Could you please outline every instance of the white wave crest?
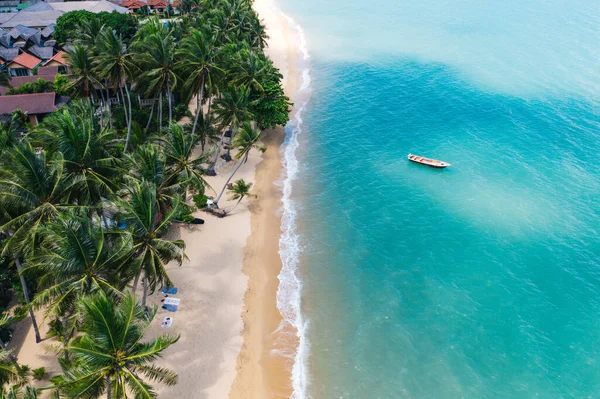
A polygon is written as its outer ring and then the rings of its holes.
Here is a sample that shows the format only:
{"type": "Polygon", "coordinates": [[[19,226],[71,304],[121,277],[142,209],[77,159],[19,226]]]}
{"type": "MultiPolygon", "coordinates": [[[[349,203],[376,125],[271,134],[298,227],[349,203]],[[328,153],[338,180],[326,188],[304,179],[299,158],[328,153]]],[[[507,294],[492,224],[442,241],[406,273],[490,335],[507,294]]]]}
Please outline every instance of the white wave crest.
{"type": "Polygon", "coordinates": [[[299,144],[298,137],[302,132],[303,115],[311,90],[311,81],[309,65],[310,59],[303,30],[293,19],[282,13],[292,28],[296,31],[298,42],[298,50],[300,57],[298,64],[302,71],[302,79],[300,88],[294,97],[297,110],[286,127],[286,139],[281,149],[283,169],[282,177],[278,184],[282,189],[282,201],[283,205],[282,222],[282,233],[279,243],[279,252],[282,262],[282,269],[278,277],[280,281],[277,296],[277,305],[282,315],[296,330],[299,342],[294,358],[294,363],[292,371],[293,399],[305,399],[307,394],[308,378],[308,372],[307,368],[309,348],[309,344],[306,337],[308,322],[301,313],[301,300],[302,282],[298,275],[298,268],[300,252],[300,238],[297,231],[297,209],[292,198],[293,183],[297,176],[299,164],[296,154],[299,144]]]}

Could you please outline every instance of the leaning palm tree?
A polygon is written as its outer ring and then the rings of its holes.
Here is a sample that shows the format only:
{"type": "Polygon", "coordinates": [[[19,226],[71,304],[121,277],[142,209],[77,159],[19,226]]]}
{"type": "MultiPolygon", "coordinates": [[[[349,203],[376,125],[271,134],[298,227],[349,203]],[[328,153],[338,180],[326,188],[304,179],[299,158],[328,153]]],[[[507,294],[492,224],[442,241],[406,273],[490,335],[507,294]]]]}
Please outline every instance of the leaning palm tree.
{"type": "Polygon", "coordinates": [[[133,286],[133,294],[136,290],[138,281],[143,271],[144,277],[144,286],[142,304],[145,306],[148,289],[152,292],[159,286],[172,286],[171,281],[166,270],[166,264],[171,261],[176,261],[180,266],[185,256],[184,251],[185,243],[181,240],[170,240],[162,237],[179,214],[181,207],[178,201],[174,202],[168,211],[164,213],[157,198],[157,190],[155,185],[147,181],[138,182],[132,180],[123,199],[112,203],[110,207],[116,220],[125,224],[133,236],[133,247],[137,270],[128,270],[136,275],[133,286]]]}
{"type": "Polygon", "coordinates": [[[212,115],[208,114],[200,117],[198,125],[197,133],[198,139],[201,149],[202,154],[204,154],[207,143],[209,146],[215,144],[219,141],[220,137],[220,133],[214,124],[214,120],[212,115]]]}
{"type": "Polygon", "coordinates": [[[249,98],[250,91],[243,87],[237,87],[230,84],[226,89],[221,92],[221,97],[215,100],[214,114],[218,123],[219,121],[222,132],[212,164],[207,174],[211,175],[215,175],[215,168],[220,154],[220,150],[225,136],[226,128],[228,128],[233,138],[236,127],[244,121],[248,120],[251,116],[249,108],[252,104],[249,98]]]}
{"type": "Polygon", "coordinates": [[[236,208],[245,197],[250,197],[255,195],[249,193],[253,184],[251,183],[247,183],[244,179],[240,179],[235,181],[228,190],[230,194],[229,200],[238,200],[236,204],[232,208],[228,210],[229,212],[236,208]]]}
{"type": "Polygon", "coordinates": [[[156,309],[149,312],[137,302],[132,295],[126,295],[121,301],[116,302],[101,294],[93,297],[82,299],[80,309],[82,319],[80,331],[81,335],[72,341],[64,350],[71,355],[72,360],[64,369],[64,373],[57,385],[57,390],[69,398],[97,398],[105,394],[107,398],[127,398],[130,391],[134,398],[156,398],[157,394],[148,381],[172,385],[177,383],[178,375],[166,368],[157,366],[153,363],[167,348],[178,341],[178,336],[161,335],[146,342],[142,341],[156,313],[156,309]]]}
{"type": "Polygon", "coordinates": [[[101,79],[106,79],[109,84],[119,89],[123,99],[127,124],[127,134],[124,151],[127,152],[129,142],[131,134],[131,124],[132,116],[131,99],[127,83],[127,79],[133,78],[136,74],[137,68],[133,60],[133,54],[119,36],[111,29],[104,28],[100,33],[97,40],[97,47],[98,55],[95,60],[96,64],[95,71],[101,79]],[[123,90],[125,91],[127,98],[127,104],[125,104],[125,97],[123,90]]]}
{"type": "MultiPolygon", "coordinates": [[[[37,152],[28,142],[22,142],[4,155],[2,159],[2,172],[0,176],[0,208],[2,208],[4,219],[0,231],[8,232],[8,236],[1,256],[10,256],[14,261],[20,278],[26,304],[30,303],[29,291],[22,270],[21,258],[35,255],[40,239],[40,232],[44,225],[53,220],[63,212],[77,207],[66,202],[68,185],[65,177],[61,154],[57,154],[52,160],[47,159],[45,151],[37,152]]],[[[41,341],[38,326],[32,309],[28,308],[35,333],[37,343],[41,341]]]]}
{"type": "Polygon", "coordinates": [[[88,48],[80,45],[74,45],[67,53],[65,57],[70,64],[71,76],[70,74],[71,81],[68,88],[74,87],[82,96],[87,97],[92,93],[95,87],[101,87],[102,85],[97,76],[94,70],[90,53],[88,48]]]}
{"type": "Polygon", "coordinates": [[[250,122],[245,122],[235,138],[232,145],[238,148],[238,152],[236,156],[238,163],[236,167],[226,182],[223,188],[215,200],[215,205],[220,200],[230,182],[243,163],[247,162],[249,154],[252,149],[256,149],[262,152],[266,151],[265,147],[258,144],[261,136],[261,130],[254,128],[250,122]]]}
{"type": "Polygon", "coordinates": [[[178,68],[186,71],[187,79],[185,83],[184,88],[197,93],[196,112],[192,129],[192,135],[195,134],[199,118],[202,112],[202,105],[206,85],[212,85],[212,80],[220,75],[224,75],[224,70],[217,65],[215,61],[218,51],[215,46],[213,35],[194,30],[190,36],[184,38],[181,50],[178,55],[183,60],[178,63],[178,68]]]}
{"type": "Polygon", "coordinates": [[[83,298],[101,292],[113,297],[119,297],[128,282],[126,266],[132,266],[133,250],[133,241],[130,233],[125,231],[106,232],[99,222],[93,221],[87,217],[81,217],[71,214],[59,218],[44,229],[44,238],[41,254],[33,258],[30,268],[43,274],[39,281],[39,292],[32,302],[35,307],[45,307],[47,315],[59,318],[63,324],[63,336],[66,342],[75,329],[77,305],[83,298]]]}

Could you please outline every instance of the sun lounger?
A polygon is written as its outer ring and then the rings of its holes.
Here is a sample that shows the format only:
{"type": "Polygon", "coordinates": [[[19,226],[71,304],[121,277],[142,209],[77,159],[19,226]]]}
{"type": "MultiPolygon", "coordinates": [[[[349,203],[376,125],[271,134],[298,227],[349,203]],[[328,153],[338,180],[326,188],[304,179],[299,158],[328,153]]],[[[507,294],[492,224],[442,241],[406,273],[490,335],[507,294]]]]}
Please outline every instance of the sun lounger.
{"type": "Polygon", "coordinates": [[[176,312],[178,310],[178,306],[176,305],[175,305],[166,304],[161,307],[164,310],[171,312],[176,312]]]}
{"type": "Polygon", "coordinates": [[[163,293],[169,295],[174,295],[178,293],[178,288],[176,287],[163,287],[161,291],[163,293]]]}

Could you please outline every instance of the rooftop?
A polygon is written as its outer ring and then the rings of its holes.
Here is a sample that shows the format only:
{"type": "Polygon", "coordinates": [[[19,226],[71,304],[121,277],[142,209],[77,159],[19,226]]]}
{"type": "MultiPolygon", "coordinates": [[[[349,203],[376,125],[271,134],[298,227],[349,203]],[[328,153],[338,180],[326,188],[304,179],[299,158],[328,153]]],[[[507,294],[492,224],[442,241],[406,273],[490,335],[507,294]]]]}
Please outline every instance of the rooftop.
{"type": "Polygon", "coordinates": [[[64,56],[66,55],[66,52],[61,50],[47,61],[44,65],[45,65],[51,62],[51,61],[55,61],[63,65],[68,65],[67,61],[64,56]]]}
{"type": "Polygon", "coordinates": [[[53,112],[57,110],[56,100],[57,100],[55,92],[51,92],[47,93],[42,93],[4,96],[0,96],[0,114],[10,114],[18,109],[28,114],[44,114],[53,112]]]}
{"type": "Polygon", "coordinates": [[[15,63],[20,65],[29,69],[33,69],[42,62],[41,61],[40,59],[34,56],[27,53],[23,53],[14,58],[11,63],[15,63]]]}

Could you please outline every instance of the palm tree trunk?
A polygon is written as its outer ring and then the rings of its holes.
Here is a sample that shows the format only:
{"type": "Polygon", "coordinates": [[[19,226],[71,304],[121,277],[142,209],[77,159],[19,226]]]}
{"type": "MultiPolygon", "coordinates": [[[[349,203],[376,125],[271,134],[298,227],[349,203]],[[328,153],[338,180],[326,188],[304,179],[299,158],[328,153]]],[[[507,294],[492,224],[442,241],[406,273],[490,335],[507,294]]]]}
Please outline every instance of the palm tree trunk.
{"type": "Polygon", "coordinates": [[[125,147],[124,152],[124,154],[127,150],[131,135],[132,115],[132,108],[130,94],[126,83],[125,86],[125,91],[127,95],[128,107],[129,109],[128,114],[129,112],[128,125],[128,131],[126,139],[125,147]]]}
{"type": "Polygon", "coordinates": [[[212,96],[209,96],[208,102],[207,115],[210,115],[211,111],[212,100],[212,96]]]}
{"type": "Polygon", "coordinates": [[[238,162],[238,164],[226,182],[221,191],[215,200],[214,203],[218,204],[218,203],[225,191],[228,185],[236,173],[244,162],[248,155],[248,151],[238,162]]]}
{"type": "Polygon", "coordinates": [[[108,374],[106,377],[106,383],[107,395],[107,399],[111,399],[112,394],[112,390],[110,377],[108,374]]]}
{"type": "Polygon", "coordinates": [[[172,93],[170,88],[170,84],[168,84],[167,87],[168,102],[169,108],[169,124],[171,123],[173,119],[172,116],[172,93]]]}
{"type": "Polygon", "coordinates": [[[159,113],[158,130],[160,131],[162,127],[162,120],[163,102],[162,92],[161,90],[159,97],[159,113]]]}
{"type": "Polygon", "coordinates": [[[197,106],[195,118],[192,130],[192,136],[194,135],[196,130],[197,124],[201,111],[202,101],[204,90],[204,83],[205,77],[203,73],[202,77],[201,86],[198,96],[197,101],[197,106]]]}
{"type": "Polygon", "coordinates": [[[206,174],[209,176],[213,176],[217,175],[215,170],[218,159],[224,139],[225,131],[226,133],[227,129],[224,129],[222,132],[217,148],[215,154],[212,165],[207,171],[206,174]]]}
{"type": "Polygon", "coordinates": [[[24,277],[22,273],[22,266],[19,259],[15,259],[15,265],[16,265],[23,291],[26,304],[29,310],[29,312],[35,334],[36,339],[36,343],[41,342],[41,338],[38,325],[32,308],[30,306],[30,301],[29,294],[26,282],[24,277]]]}
{"type": "Polygon", "coordinates": [[[145,276],[142,282],[143,288],[143,293],[141,305],[145,308],[146,304],[147,297],[148,285],[147,277],[145,276]]]}
{"type": "Polygon", "coordinates": [[[112,120],[111,103],[110,92],[108,86],[107,80],[105,79],[106,92],[107,100],[107,104],[109,116],[109,125],[112,129],[112,120]]]}
{"type": "Polygon", "coordinates": [[[232,212],[240,203],[244,197],[245,196],[241,196],[238,201],[232,208],[227,211],[228,212],[232,212]]]}
{"type": "Polygon", "coordinates": [[[142,269],[140,269],[136,275],[134,281],[132,288],[132,294],[135,294],[141,273],[142,273],[142,269]]]}
{"type": "Polygon", "coordinates": [[[156,96],[153,100],[153,102],[150,115],[145,129],[146,131],[146,133],[149,129],[152,119],[153,114],[156,101],[156,96]]]}

